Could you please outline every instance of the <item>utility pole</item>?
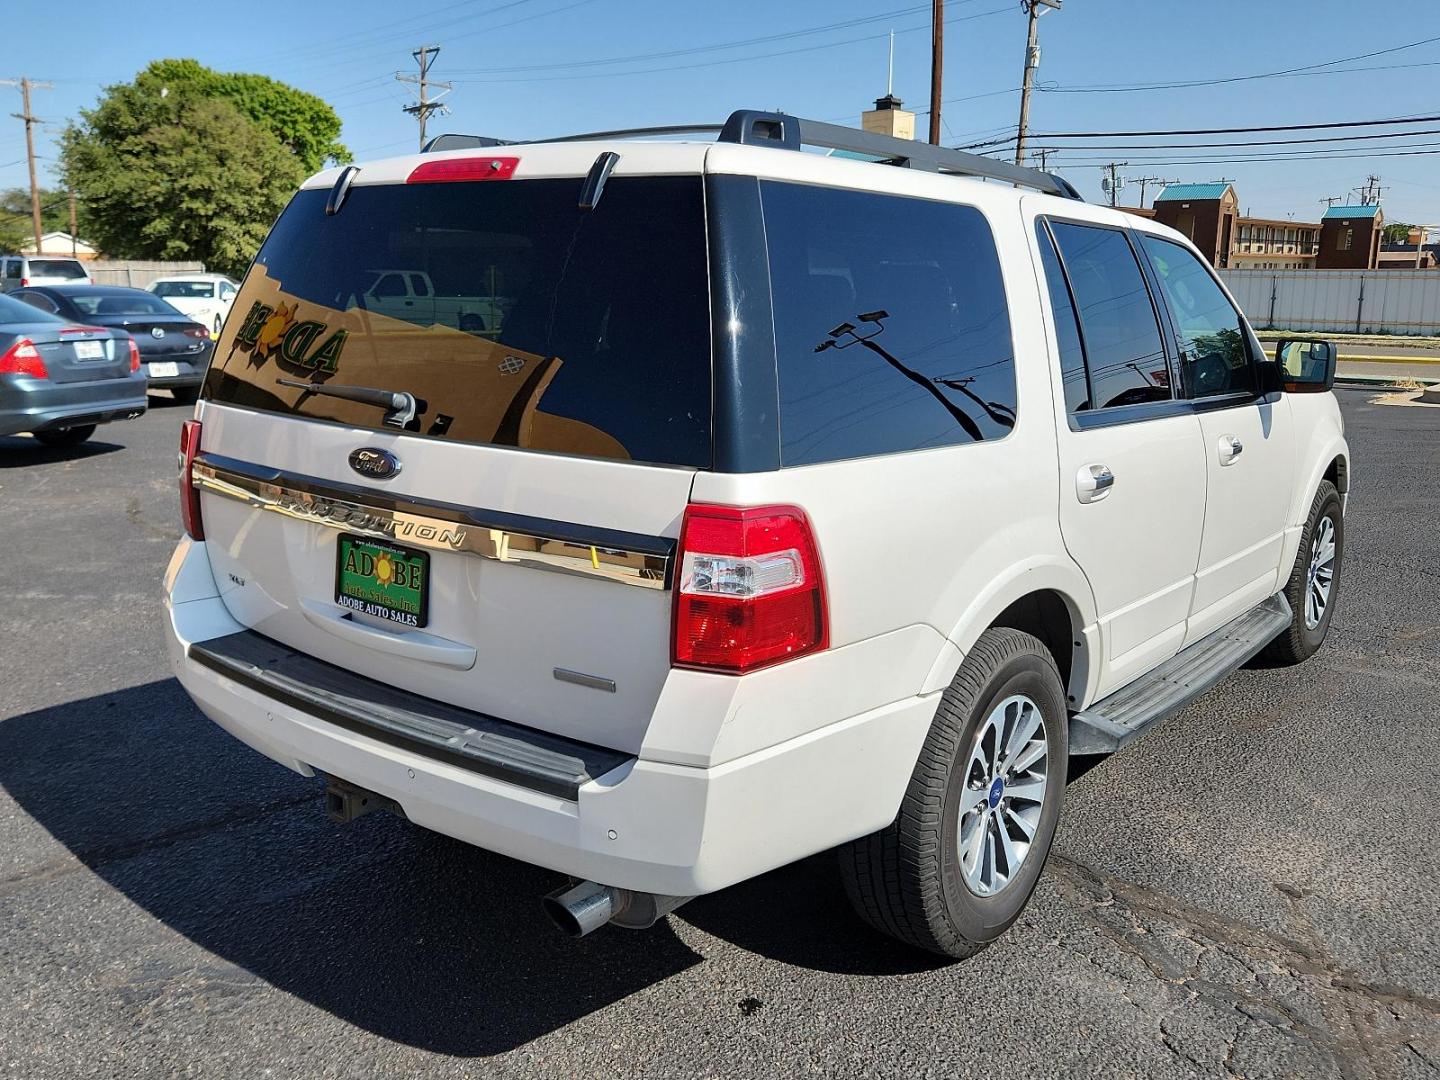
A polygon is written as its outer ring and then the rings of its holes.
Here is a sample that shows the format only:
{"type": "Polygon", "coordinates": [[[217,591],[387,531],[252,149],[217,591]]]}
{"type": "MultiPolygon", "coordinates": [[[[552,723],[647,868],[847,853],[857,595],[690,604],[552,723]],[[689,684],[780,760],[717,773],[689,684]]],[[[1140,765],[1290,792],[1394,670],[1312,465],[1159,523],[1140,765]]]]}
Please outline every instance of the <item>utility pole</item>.
{"type": "Polygon", "coordinates": [[[1051,147],[1041,147],[1032,152],[1032,157],[1038,157],[1040,171],[1048,171],[1048,157],[1056,153],[1058,149],[1051,147]]]}
{"type": "Polygon", "coordinates": [[[1118,176],[1118,169],[1127,166],[1128,162],[1112,163],[1103,167],[1108,174],[1108,185],[1102,181],[1102,186],[1108,193],[1111,207],[1118,207],[1119,189],[1123,186],[1124,180],[1118,176]]]}
{"type": "Polygon", "coordinates": [[[1341,197],[1335,196],[1330,197],[1325,197],[1319,200],[1321,202],[1325,204],[1327,210],[1332,207],[1337,203],[1341,201],[1341,197]]]}
{"type": "Polygon", "coordinates": [[[1039,66],[1040,56],[1038,41],[1038,19],[1048,9],[1060,10],[1063,0],[1021,0],[1022,8],[1026,11],[1028,19],[1027,45],[1023,72],[1021,105],[1017,133],[1015,164],[1023,166],[1026,138],[1028,129],[1030,97],[1033,88],[1035,73],[1039,66]]]}
{"type": "Polygon", "coordinates": [[[25,125],[33,229],[36,255],[41,254],[43,247],[40,204],[33,136],[33,127],[40,119],[32,114],[31,101],[31,90],[36,89],[51,89],[54,85],[49,82],[38,82],[25,77],[17,79],[2,79],[0,84],[20,87],[24,112],[12,115],[24,121],[25,125]]]}
{"type": "Polygon", "coordinates": [[[78,257],[78,235],[75,193],[73,189],[68,192],[69,214],[69,221],[72,251],[72,257],[78,257]]]}
{"type": "Polygon", "coordinates": [[[1368,175],[1366,184],[1361,188],[1354,189],[1360,200],[1361,206],[1379,205],[1381,193],[1387,189],[1380,186],[1380,177],[1376,175],[1368,175]]]}
{"type": "Polygon", "coordinates": [[[439,98],[450,92],[453,88],[450,82],[438,82],[428,79],[432,60],[440,51],[440,45],[422,45],[412,53],[418,63],[419,76],[396,73],[396,81],[418,85],[418,102],[401,108],[416,117],[419,124],[419,144],[422,151],[426,142],[427,121],[430,115],[447,113],[449,108],[439,102],[439,98]],[[438,88],[440,93],[431,98],[430,93],[432,88],[438,88]]]}
{"type": "Polygon", "coordinates": [[[1178,181],[1163,178],[1156,176],[1138,178],[1135,182],[1138,182],[1140,186],[1140,201],[1139,206],[1143,209],[1145,206],[1145,198],[1147,186],[1153,184],[1167,185],[1178,181]]]}
{"type": "Polygon", "coordinates": [[[933,145],[939,145],[941,138],[941,103],[943,76],[944,30],[944,0],[932,0],[932,60],[929,126],[929,142],[933,145]]]}

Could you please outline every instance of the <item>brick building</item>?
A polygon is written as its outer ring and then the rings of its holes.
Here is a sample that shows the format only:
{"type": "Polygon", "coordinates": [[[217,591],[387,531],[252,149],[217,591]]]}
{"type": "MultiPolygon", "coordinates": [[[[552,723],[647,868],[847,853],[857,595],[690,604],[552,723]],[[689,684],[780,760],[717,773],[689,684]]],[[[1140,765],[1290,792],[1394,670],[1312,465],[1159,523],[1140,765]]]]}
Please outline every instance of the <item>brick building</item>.
{"type": "Polygon", "coordinates": [[[1384,216],[1378,204],[1357,206],[1331,206],[1323,216],[1320,225],[1320,248],[1316,262],[1317,269],[1375,269],[1378,264],[1378,257],[1382,240],[1384,216]]]}

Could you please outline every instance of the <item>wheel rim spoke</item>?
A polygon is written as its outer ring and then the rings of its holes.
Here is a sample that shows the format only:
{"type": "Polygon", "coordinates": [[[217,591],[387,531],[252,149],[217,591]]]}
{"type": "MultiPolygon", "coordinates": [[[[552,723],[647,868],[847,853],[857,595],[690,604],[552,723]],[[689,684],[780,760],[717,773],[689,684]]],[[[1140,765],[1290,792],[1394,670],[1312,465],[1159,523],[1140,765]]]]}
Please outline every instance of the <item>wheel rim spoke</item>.
{"type": "Polygon", "coordinates": [[[1035,701],[1022,693],[996,703],[977,730],[971,744],[958,803],[957,844],[963,878],[972,892],[992,897],[1013,881],[1028,855],[1037,834],[1047,786],[1048,745],[1044,717],[1035,701]]]}

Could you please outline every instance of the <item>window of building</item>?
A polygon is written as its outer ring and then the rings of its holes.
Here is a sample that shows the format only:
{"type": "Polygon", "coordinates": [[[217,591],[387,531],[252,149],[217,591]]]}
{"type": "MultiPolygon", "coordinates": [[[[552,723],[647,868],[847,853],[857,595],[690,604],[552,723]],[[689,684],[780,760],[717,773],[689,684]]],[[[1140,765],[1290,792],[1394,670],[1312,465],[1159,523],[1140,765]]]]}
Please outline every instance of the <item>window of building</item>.
{"type": "Polygon", "coordinates": [[[1156,313],[1135,254],[1125,233],[1115,229],[1055,221],[1050,224],[1077,311],[1090,391],[1087,400],[1090,408],[1110,408],[1167,400],[1173,396],[1167,362],[1156,313]]]}
{"type": "Polygon", "coordinates": [[[1179,344],[1182,376],[1190,396],[1200,398],[1243,392],[1253,393],[1256,386],[1245,331],[1240,316],[1207,268],[1186,247],[1148,234],[1140,237],[1168,302],[1179,344]]]}
{"type": "Polygon", "coordinates": [[[1014,428],[1016,403],[1013,342],[1003,281],[992,231],[983,213],[971,206],[762,180],[761,187],[773,299],[778,374],[782,464],[789,466],[997,439],[1014,428]]]}
{"type": "Polygon", "coordinates": [[[1337,240],[1338,250],[1347,251],[1351,250],[1353,245],[1354,228],[1345,228],[1340,233],[1337,240]]]}

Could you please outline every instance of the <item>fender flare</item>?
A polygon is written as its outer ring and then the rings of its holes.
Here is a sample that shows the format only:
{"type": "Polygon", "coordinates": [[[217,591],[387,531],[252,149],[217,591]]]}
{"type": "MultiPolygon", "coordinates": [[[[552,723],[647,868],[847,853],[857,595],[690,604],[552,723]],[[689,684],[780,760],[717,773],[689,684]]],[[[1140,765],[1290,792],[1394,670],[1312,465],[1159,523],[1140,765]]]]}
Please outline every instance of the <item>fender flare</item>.
{"type": "Polygon", "coordinates": [[[1031,593],[1048,590],[1058,594],[1068,609],[1078,645],[1072,666],[1071,693],[1075,692],[1077,681],[1082,685],[1087,699],[1093,683],[1098,678],[1100,641],[1098,633],[1096,606],[1091,586],[1078,565],[1068,557],[1036,556],[1015,565],[976,594],[957,622],[948,632],[946,646],[936,658],[921,693],[948,687],[966,655],[984,631],[1012,604],[1031,593]]]}

